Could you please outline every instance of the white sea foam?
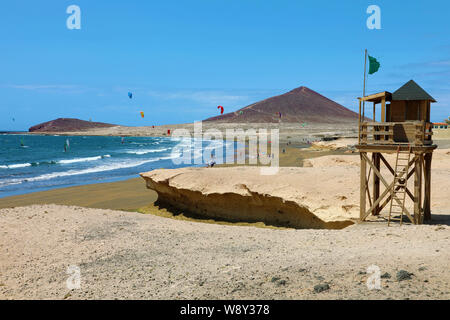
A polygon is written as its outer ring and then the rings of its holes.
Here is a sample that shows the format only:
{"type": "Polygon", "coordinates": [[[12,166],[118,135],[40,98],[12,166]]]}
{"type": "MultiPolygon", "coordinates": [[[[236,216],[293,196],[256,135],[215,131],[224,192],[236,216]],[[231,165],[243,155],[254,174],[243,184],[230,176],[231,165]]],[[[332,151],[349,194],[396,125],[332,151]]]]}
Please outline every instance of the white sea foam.
{"type": "Polygon", "coordinates": [[[98,156],[93,157],[77,158],[72,159],[62,160],[57,161],[58,164],[68,164],[82,162],[93,161],[100,160],[103,158],[104,158],[110,157],[109,153],[108,155],[98,156]]]}
{"type": "Polygon", "coordinates": [[[55,172],[45,174],[25,179],[12,179],[4,181],[0,181],[0,185],[9,185],[16,184],[24,182],[28,182],[41,181],[48,180],[56,178],[93,173],[122,169],[127,168],[136,167],[147,163],[154,162],[165,159],[161,158],[156,158],[148,160],[135,162],[117,162],[85,169],[79,170],[74,170],[55,172]]]}
{"type": "Polygon", "coordinates": [[[13,169],[27,167],[31,166],[31,163],[23,163],[25,164],[20,164],[4,165],[0,165],[0,168],[3,169],[13,169]]]}
{"type": "Polygon", "coordinates": [[[170,149],[171,148],[163,148],[159,149],[155,149],[139,150],[134,150],[126,151],[126,153],[131,154],[141,155],[151,153],[166,151],[170,149]]]}

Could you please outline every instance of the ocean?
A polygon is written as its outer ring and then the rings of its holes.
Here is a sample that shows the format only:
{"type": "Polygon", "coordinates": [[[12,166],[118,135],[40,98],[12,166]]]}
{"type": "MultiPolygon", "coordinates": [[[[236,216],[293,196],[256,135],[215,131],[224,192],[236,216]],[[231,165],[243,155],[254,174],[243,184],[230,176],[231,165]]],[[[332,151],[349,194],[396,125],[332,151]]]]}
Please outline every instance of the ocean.
{"type": "MultiPolygon", "coordinates": [[[[174,159],[179,158],[181,154],[179,150],[183,144],[192,143],[192,140],[166,137],[129,137],[93,136],[67,136],[21,135],[1,134],[0,139],[0,198],[8,196],[63,187],[94,183],[109,182],[138,177],[138,173],[160,168],[175,168],[185,166],[189,164],[175,164],[174,159]]],[[[203,149],[212,150],[218,146],[221,141],[203,141],[203,149]]],[[[203,156],[199,154],[192,154],[193,159],[203,156]]],[[[224,159],[217,159],[217,163],[221,163],[224,159]]],[[[222,148],[226,148],[225,143],[222,148]]],[[[207,159],[199,163],[204,163],[207,159]]]]}

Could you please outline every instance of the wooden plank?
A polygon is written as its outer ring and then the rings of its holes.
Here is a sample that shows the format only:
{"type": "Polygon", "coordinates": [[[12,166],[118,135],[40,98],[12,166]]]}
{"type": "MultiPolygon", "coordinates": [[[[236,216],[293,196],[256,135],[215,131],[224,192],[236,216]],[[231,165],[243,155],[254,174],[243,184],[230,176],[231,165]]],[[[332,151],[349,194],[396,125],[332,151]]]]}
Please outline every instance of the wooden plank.
{"type": "MultiPolygon", "coordinates": [[[[370,152],[395,153],[397,152],[397,148],[400,147],[401,151],[407,151],[409,150],[408,143],[400,144],[401,143],[390,144],[392,145],[384,144],[378,144],[377,140],[377,144],[367,145],[356,145],[355,147],[361,152],[370,152]]],[[[413,152],[430,152],[438,147],[436,145],[432,145],[430,146],[411,146],[412,153],[413,152]]]]}
{"type": "Polygon", "coordinates": [[[378,145],[390,145],[393,143],[387,140],[380,140],[370,139],[366,139],[365,142],[371,144],[376,145],[380,144],[378,145]]]}
{"type": "MultiPolygon", "coordinates": [[[[386,167],[391,173],[395,178],[395,172],[391,166],[381,153],[379,153],[380,159],[382,160],[386,167]]],[[[391,198],[391,194],[383,203],[380,207],[379,209],[380,213],[383,209],[389,202],[391,198]]],[[[415,200],[414,199],[413,195],[407,187],[405,188],[406,192],[411,199],[411,200],[415,200]]],[[[413,173],[413,170],[411,170],[408,174],[408,175],[406,179],[407,181],[413,173]]],[[[395,191],[398,191],[400,188],[401,187],[396,187],[395,191]]]]}
{"type": "Polygon", "coordinates": [[[395,173],[391,166],[390,165],[381,153],[379,153],[380,157],[380,158],[391,173],[391,174],[395,175],[395,173]]]}
{"type": "Polygon", "coordinates": [[[358,129],[358,143],[360,143],[361,137],[361,99],[359,102],[359,111],[358,124],[359,122],[358,129]]]}
{"type": "MultiPolygon", "coordinates": [[[[373,182],[373,200],[378,199],[380,192],[380,181],[379,177],[375,174],[374,173],[373,182]]],[[[373,162],[378,171],[380,170],[380,160],[379,153],[373,153],[373,162]]],[[[373,213],[373,215],[378,215],[380,210],[379,206],[375,206],[373,213]]]]}
{"type": "MultiPolygon", "coordinates": [[[[394,186],[394,182],[392,182],[390,186],[384,190],[384,191],[381,195],[374,203],[359,220],[364,221],[367,217],[372,211],[375,206],[379,204],[384,197],[389,193],[394,186]]],[[[412,218],[410,213],[409,212],[405,207],[404,209],[406,215],[407,215],[411,222],[413,222],[413,218],[412,218]]],[[[402,176],[401,174],[400,177],[402,176]]]]}
{"type": "Polygon", "coordinates": [[[394,134],[389,131],[379,131],[371,133],[374,135],[388,135],[392,134],[392,135],[394,134]]]}
{"type": "Polygon", "coordinates": [[[373,102],[373,120],[375,123],[376,119],[376,104],[377,103],[373,102]]]}
{"type": "Polygon", "coordinates": [[[425,171],[425,189],[424,210],[424,220],[426,221],[430,221],[431,219],[431,208],[430,210],[431,204],[431,169],[432,153],[426,153],[425,156],[424,173],[425,171]]]}
{"type": "MultiPolygon", "coordinates": [[[[388,204],[392,197],[390,194],[383,203],[384,204],[380,205],[380,211],[388,204]]],[[[410,191],[408,188],[405,188],[406,192],[412,201],[414,201],[414,196],[410,191]]],[[[399,187],[397,187],[396,186],[395,191],[397,191],[401,188],[399,187]]]]}
{"type": "Polygon", "coordinates": [[[382,92],[370,95],[363,97],[358,97],[358,100],[362,101],[379,102],[380,102],[383,97],[389,101],[390,101],[392,96],[390,92],[384,91],[386,92],[382,92]]]}
{"type": "MultiPolygon", "coordinates": [[[[375,201],[369,209],[363,214],[362,215],[360,210],[360,220],[363,221],[367,218],[367,216],[371,213],[375,206],[379,204],[383,198],[387,195],[394,186],[394,182],[393,181],[389,187],[390,188],[386,188],[379,198],[375,200],[375,201]]],[[[361,211],[361,208],[360,209],[361,211]]]]}
{"type": "MultiPolygon", "coordinates": [[[[378,170],[374,167],[373,163],[368,159],[365,153],[360,153],[362,158],[364,158],[366,161],[372,168],[374,172],[380,179],[385,186],[386,188],[382,195],[378,199],[374,200],[374,202],[370,209],[364,214],[363,219],[365,219],[374,209],[384,197],[389,192],[394,188],[395,180],[389,185],[378,170]]],[[[412,222],[414,223],[414,219],[406,208],[404,208],[405,213],[411,221],[412,222]]],[[[402,204],[398,199],[394,198],[399,205],[403,205],[402,204]]],[[[405,173],[404,171],[400,173],[399,178],[401,178],[405,173]]],[[[414,163],[416,158],[416,155],[410,162],[410,163],[414,163]]],[[[360,214],[360,219],[361,217],[361,212],[360,214]]]]}
{"type": "Polygon", "coordinates": [[[375,126],[395,126],[397,124],[404,124],[404,122],[378,122],[368,121],[364,121],[363,124],[370,127],[375,126]]]}
{"type": "Polygon", "coordinates": [[[364,153],[360,153],[361,164],[360,169],[360,219],[361,221],[365,220],[364,215],[366,207],[366,189],[365,191],[366,185],[366,161],[364,157],[363,158],[364,153]]]}
{"type": "Polygon", "coordinates": [[[371,166],[375,174],[376,174],[386,187],[388,187],[389,184],[386,181],[379,171],[374,165],[367,157],[365,153],[364,154],[363,152],[362,157],[366,159],[367,163],[371,166]]]}
{"type": "Polygon", "coordinates": [[[370,194],[370,191],[367,184],[366,187],[366,191],[368,199],[369,205],[370,206],[372,206],[372,202],[370,194]]]}
{"type": "Polygon", "coordinates": [[[416,155],[415,157],[414,184],[414,224],[418,224],[419,223],[420,213],[420,202],[421,194],[420,196],[421,190],[421,167],[420,156],[416,155]]]}
{"type": "Polygon", "coordinates": [[[366,188],[369,204],[371,207],[372,203],[369,187],[368,185],[370,178],[371,172],[371,168],[369,168],[368,177],[367,175],[365,185],[366,188]]]}

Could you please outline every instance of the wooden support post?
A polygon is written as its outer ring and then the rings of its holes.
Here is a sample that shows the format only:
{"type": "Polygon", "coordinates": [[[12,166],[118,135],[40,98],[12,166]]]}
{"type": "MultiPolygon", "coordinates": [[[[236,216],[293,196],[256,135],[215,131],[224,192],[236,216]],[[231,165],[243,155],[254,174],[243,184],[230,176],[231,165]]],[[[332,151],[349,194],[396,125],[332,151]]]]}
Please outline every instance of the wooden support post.
{"type": "Polygon", "coordinates": [[[416,154],[414,166],[414,218],[414,224],[419,224],[420,222],[419,218],[420,216],[420,202],[421,194],[420,196],[421,188],[421,162],[420,155],[416,154]]]}
{"type": "Polygon", "coordinates": [[[376,109],[376,105],[374,101],[373,104],[373,120],[375,123],[376,119],[376,111],[375,113],[376,109]]]}
{"type": "MultiPolygon", "coordinates": [[[[390,193],[395,186],[395,180],[389,185],[377,168],[373,165],[372,161],[366,156],[366,152],[360,152],[361,158],[366,161],[366,163],[370,165],[375,174],[379,177],[381,182],[383,183],[386,188],[379,198],[377,200],[376,199],[372,205],[360,219],[362,222],[366,218],[383,199],[388,193],[390,193]]],[[[404,212],[410,221],[414,223],[414,217],[410,214],[408,210],[404,206],[404,212]]],[[[410,166],[417,161],[416,156],[410,161],[408,166],[410,166]]],[[[404,170],[396,177],[401,178],[407,174],[404,170]]],[[[400,205],[402,204],[399,199],[394,200],[400,205]]],[[[415,172],[414,167],[412,171],[413,174],[415,172]]],[[[365,207],[365,202],[364,205],[365,207]]]]}
{"type": "Polygon", "coordinates": [[[360,219],[362,222],[365,218],[366,206],[366,161],[364,157],[362,155],[366,153],[360,153],[361,162],[360,169],[360,219]]]}
{"type": "MultiPolygon", "coordinates": [[[[378,198],[380,194],[380,181],[379,177],[375,174],[374,173],[373,184],[373,201],[375,202],[378,198]]],[[[380,154],[376,152],[374,152],[372,158],[373,156],[373,163],[379,172],[380,170],[380,154]]],[[[380,208],[378,204],[374,209],[372,213],[374,215],[378,215],[380,210],[380,208]]]]}
{"type": "Polygon", "coordinates": [[[383,96],[381,103],[381,120],[379,121],[383,122],[386,122],[386,100],[383,96]]]}
{"type": "MultiPolygon", "coordinates": [[[[386,100],[383,96],[381,103],[381,117],[380,122],[386,122],[385,116],[386,112],[386,100]]],[[[387,140],[390,138],[387,136],[383,136],[379,138],[382,140],[387,140]]],[[[386,131],[386,127],[382,127],[382,131],[386,131]]]]}
{"type": "MultiPolygon", "coordinates": [[[[358,144],[360,144],[361,134],[360,129],[361,131],[361,100],[359,100],[359,110],[358,127],[358,144]]],[[[364,119],[363,120],[364,122],[364,119]]]]}
{"type": "Polygon", "coordinates": [[[417,221],[417,224],[422,224],[423,222],[423,205],[422,207],[423,199],[423,179],[424,159],[424,153],[422,153],[420,154],[419,163],[419,213],[417,221]]]}
{"type": "Polygon", "coordinates": [[[425,186],[424,203],[424,221],[430,221],[431,219],[431,170],[432,152],[430,152],[425,154],[424,164],[425,182],[425,186]]]}

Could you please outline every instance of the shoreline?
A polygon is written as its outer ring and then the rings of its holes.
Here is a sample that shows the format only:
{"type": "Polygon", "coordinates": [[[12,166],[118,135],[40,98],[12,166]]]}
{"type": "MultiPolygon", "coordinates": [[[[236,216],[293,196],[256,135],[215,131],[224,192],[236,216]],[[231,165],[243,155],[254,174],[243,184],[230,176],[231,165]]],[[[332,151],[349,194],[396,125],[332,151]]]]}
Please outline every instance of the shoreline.
{"type": "Polygon", "coordinates": [[[137,209],[148,205],[156,200],[156,193],[145,188],[145,182],[140,178],[139,177],[113,182],[95,183],[69,187],[57,188],[49,190],[33,192],[24,194],[0,198],[0,208],[5,208],[20,207],[38,204],[53,204],[84,207],[89,208],[96,208],[128,211],[137,209]]]}
{"type": "MultiPolygon", "coordinates": [[[[183,211],[154,204],[157,194],[145,187],[145,181],[140,178],[110,183],[93,184],[34,193],[15,197],[14,208],[1,208],[4,199],[0,199],[0,241],[5,249],[0,252],[0,297],[6,299],[218,299],[395,299],[446,299],[450,296],[449,275],[446,269],[449,260],[448,241],[450,233],[450,220],[448,190],[450,149],[442,150],[437,149],[433,157],[432,224],[392,226],[387,229],[386,222],[371,221],[355,224],[340,230],[282,228],[263,223],[233,222],[210,218],[190,216],[183,211]],[[82,274],[82,290],[70,290],[66,288],[67,268],[72,265],[79,266],[82,274]],[[382,290],[367,290],[366,285],[373,265],[380,268],[382,290]],[[327,290],[319,293],[314,288],[328,284],[327,290]],[[409,279],[399,280],[399,274],[409,274],[409,279]],[[60,204],[30,204],[38,202],[60,204]]],[[[289,148],[287,156],[280,153],[280,164],[309,167],[319,174],[294,181],[295,188],[300,187],[300,196],[304,195],[306,205],[314,210],[328,210],[317,206],[337,202],[343,208],[348,203],[357,203],[358,197],[357,185],[347,182],[356,180],[352,175],[359,175],[359,153],[345,153],[349,140],[318,143],[308,149],[289,148]],[[329,164],[337,178],[328,179],[335,189],[319,189],[314,181],[329,164]],[[306,202],[313,199],[316,205],[306,202]]],[[[277,191],[271,189],[270,194],[277,196],[277,191]]]]}
{"type": "MultiPolygon", "coordinates": [[[[38,204],[49,204],[53,203],[57,204],[76,205],[85,206],[91,202],[88,200],[84,200],[85,196],[89,199],[90,192],[95,192],[100,199],[111,199],[113,194],[116,194],[116,188],[124,187],[125,191],[132,187],[136,187],[136,192],[142,196],[148,196],[151,191],[145,188],[145,183],[139,176],[139,171],[134,178],[124,177],[123,179],[119,178],[115,181],[85,183],[80,185],[56,187],[42,190],[0,197],[0,208],[7,208],[13,206],[25,206],[21,202],[27,205],[38,204]],[[142,182],[141,187],[136,181],[142,182]],[[76,194],[79,198],[73,199],[76,194]],[[76,191],[75,195],[71,191],[76,191]]],[[[303,161],[307,159],[328,155],[341,154],[346,154],[342,151],[326,150],[314,150],[310,148],[300,148],[295,146],[279,147],[286,149],[286,154],[280,153],[280,167],[299,166],[303,166],[303,161]]],[[[126,210],[137,210],[148,205],[152,201],[146,202],[138,202],[141,206],[127,205],[127,197],[122,196],[112,205],[92,206],[92,208],[111,209],[116,209],[126,208],[126,210]]],[[[228,167],[237,166],[238,164],[220,164],[216,167],[228,167]]],[[[107,200],[99,200],[98,204],[107,200]]],[[[246,166],[254,166],[247,163],[246,166]]],[[[185,166],[192,167],[195,165],[185,166]]]]}
{"type": "MultiPolygon", "coordinates": [[[[312,137],[307,131],[294,134],[290,133],[283,138],[280,133],[279,152],[279,166],[303,166],[303,160],[324,155],[339,154],[342,152],[333,153],[333,151],[327,150],[324,152],[319,152],[319,150],[310,150],[312,145],[305,142],[308,137],[312,137]],[[283,154],[283,148],[287,152],[283,154]]],[[[140,172],[136,172],[135,174],[112,179],[106,179],[102,181],[91,181],[78,184],[70,184],[53,187],[44,187],[37,191],[23,190],[25,191],[16,191],[12,194],[0,195],[0,202],[4,199],[11,197],[39,192],[44,192],[64,188],[69,188],[75,186],[79,186],[102,183],[118,182],[127,180],[133,176],[138,178],[140,172]]],[[[94,132],[88,131],[80,133],[76,133],[72,132],[67,134],[67,136],[79,137],[80,136],[103,136],[107,137],[112,136],[119,136],[117,135],[98,135],[100,134],[89,135],[94,132]]],[[[48,133],[28,133],[27,136],[63,136],[67,133],[57,132],[48,133]]],[[[324,140],[337,139],[343,133],[337,132],[333,132],[333,135],[324,135],[324,140]]],[[[245,143],[246,150],[248,150],[248,136],[246,136],[245,143]]],[[[217,166],[225,166],[227,167],[237,165],[235,164],[223,164],[217,166]]],[[[167,138],[172,138],[164,135],[154,136],[154,137],[167,138]]],[[[144,137],[139,135],[131,135],[128,137],[133,137],[140,138],[144,137]]],[[[197,166],[199,165],[190,164],[185,167],[193,166],[197,166]]],[[[228,140],[224,137],[223,142],[228,140]]],[[[269,124],[269,126],[273,126],[273,124],[269,124]]],[[[145,137],[152,137],[146,135],[145,137]]]]}
{"type": "MultiPolygon", "coordinates": [[[[157,198],[156,192],[147,189],[144,182],[136,172],[135,178],[120,178],[115,181],[86,183],[82,185],[51,188],[49,190],[32,192],[9,196],[0,198],[0,208],[20,207],[37,204],[42,205],[54,204],[89,208],[131,211],[146,213],[152,213],[157,215],[175,217],[174,210],[165,210],[154,205],[157,198]]],[[[338,139],[316,143],[307,148],[301,144],[298,136],[288,142],[280,143],[279,148],[279,167],[297,167],[310,166],[310,161],[305,160],[326,156],[355,156],[356,152],[350,147],[355,143],[354,139],[338,139]],[[282,153],[281,149],[285,149],[286,153],[282,153]]],[[[440,148],[450,144],[450,140],[439,140],[440,148]]],[[[217,167],[233,167],[239,164],[218,164],[217,167]]],[[[192,221],[202,220],[195,217],[192,221]]],[[[246,140],[246,149],[248,149],[248,144],[246,140]]],[[[250,167],[256,165],[245,164],[250,167]]],[[[185,167],[192,167],[191,164],[185,167]]]]}

